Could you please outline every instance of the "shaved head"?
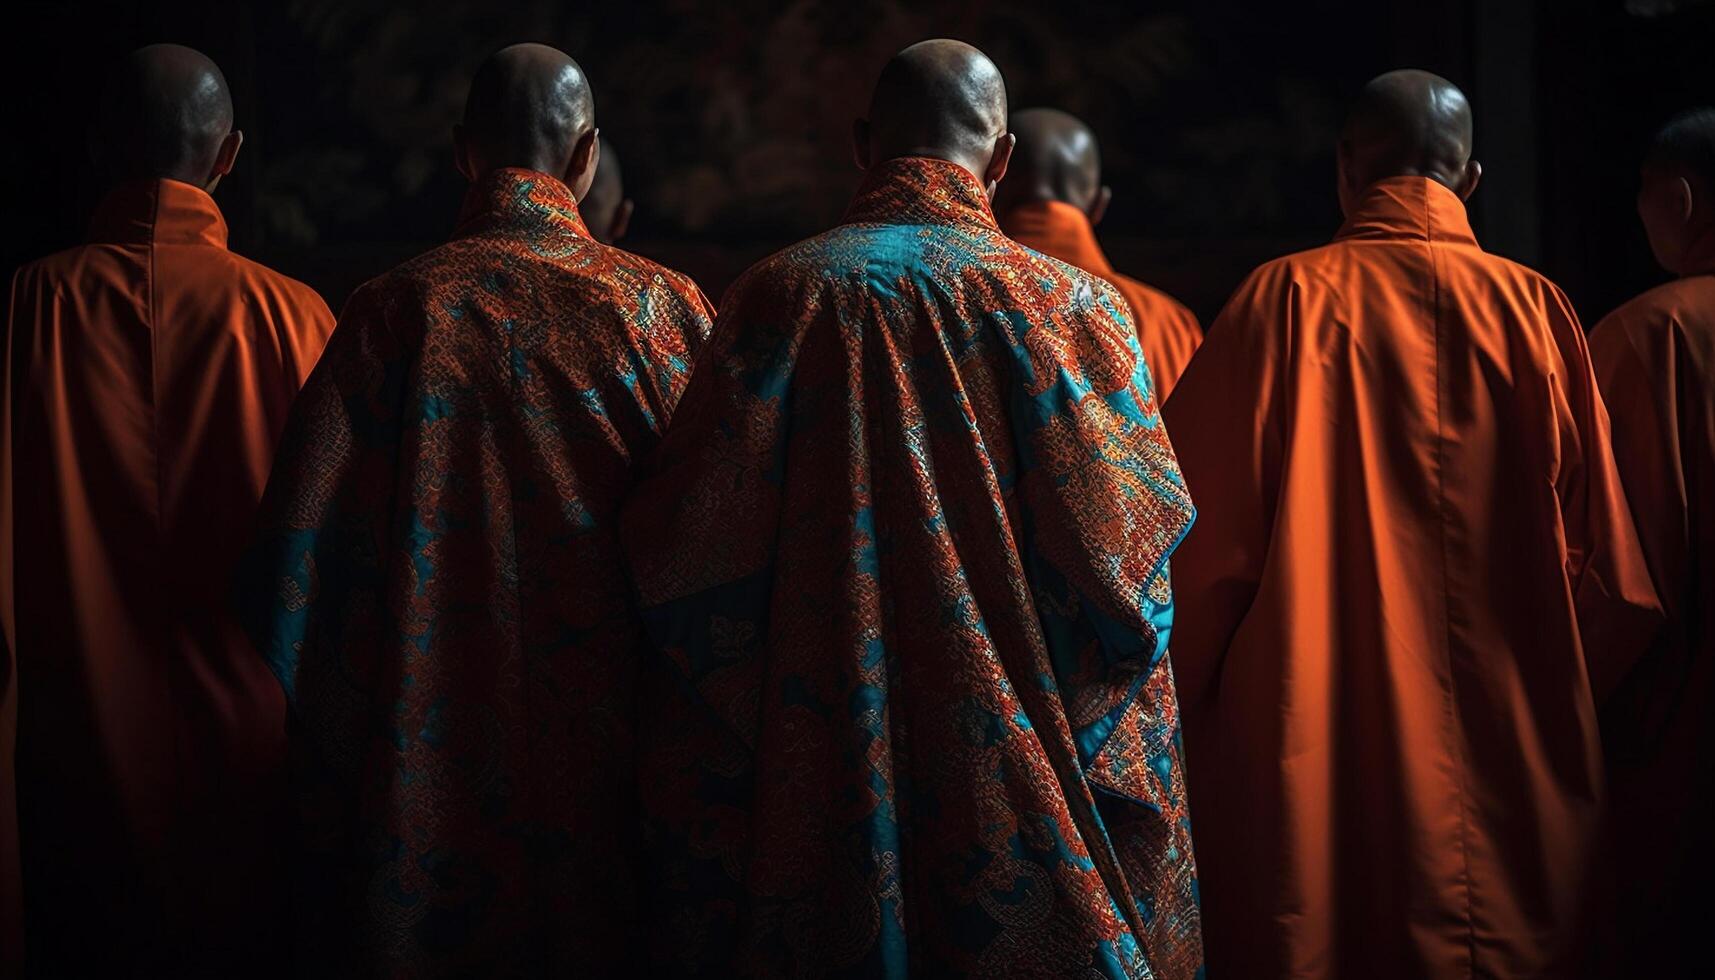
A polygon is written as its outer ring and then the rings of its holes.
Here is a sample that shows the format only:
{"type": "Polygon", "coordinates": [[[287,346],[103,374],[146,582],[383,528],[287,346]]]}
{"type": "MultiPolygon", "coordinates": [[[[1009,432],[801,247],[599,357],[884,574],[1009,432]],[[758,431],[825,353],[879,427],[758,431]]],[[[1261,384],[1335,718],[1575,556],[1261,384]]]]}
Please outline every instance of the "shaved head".
{"type": "Polygon", "coordinates": [[[900,51],[884,66],[874,90],[867,120],[860,120],[860,155],[866,153],[872,163],[903,156],[930,156],[960,164],[985,179],[999,180],[985,175],[999,142],[1007,138],[1007,103],[1005,85],[997,66],[978,49],[957,40],[937,39],[916,43],[900,51]]]}
{"type": "MultiPolygon", "coordinates": [[[[91,141],[97,162],[113,181],[166,178],[209,187],[222,173],[223,147],[233,133],[233,107],[227,83],[219,68],[203,54],[181,45],[156,44],[133,51],[110,74],[91,141]]],[[[236,140],[229,155],[236,154],[236,140]]]]}
{"type": "Polygon", "coordinates": [[[1678,276],[1708,271],[1715,266],[1715,108],[1704,107],[1680,114],[1669,121],[1652,137],[1643,161],[1637,204],[1653,253],[1661,265],[1678,276]]]}
{"type": "Polygon", "coordinates": [[[583,71],[568,55],[550,46],[525,42],[500,49],[482,62],[472,81],[457,139],[462,145],[467,176],[474,178],[490,170],[510,167],[531,169],[558,177],[565,174],[581,141],[592,133],[594,122],[593,97],[583,71]]]}
{"type": "Polygon", "coordinates": [[[1674,117],[1654,134],[1645,157],[1645,167],[1663,174],[1678,174],[1696,179],[1711,193],[1715,193],[1715,107],[1702,107],[1684,112],[1674,117]]]}
{"type": "Polygon", "coordinates": [[[1015,113],[1009,122],[1018,142],[1000,196],[1005,205],[1042,201],[1055,201],[1072,205],[1088,213],[1102,197],[1099,149],[1093,133],[1083,122],[1068,113],[1053,108],[1032,108],[1015,113]]]}
{"type": "Polygon", "coordinates": [[[1457,86],[1437,75],[1412,68],[1384,73],[1366,84],[1351,107],[1342,132],[1340,150],[1344,179],[1357,192],[1377,181],[1396,176],[1423,176],[1444,184],[1464,197],[1475,187],[1472,160],[1472,113],[1466,97],[1457,86]]]}
{"type": "Polygon", "coordinates": [[[593,235],[602,242],[612,244],[624,235],[633,209],[632,202],[625,198],[620,160],[610,140],[601,136],[599,161],[594,177],[586,194],[579,202],[580,214],[593,235]]]}

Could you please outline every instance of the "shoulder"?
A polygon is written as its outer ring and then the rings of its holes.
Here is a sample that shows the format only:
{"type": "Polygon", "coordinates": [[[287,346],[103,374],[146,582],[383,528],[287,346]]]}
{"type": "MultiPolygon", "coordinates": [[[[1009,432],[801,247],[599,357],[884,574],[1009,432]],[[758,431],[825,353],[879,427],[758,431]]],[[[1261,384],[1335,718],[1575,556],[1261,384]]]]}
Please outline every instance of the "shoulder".
{"type": "Polygon", "coordinates": [[[869,225],[843,225],[785,247],[758,261],[743,272],[732,284],[723,303],[775,295],[833,288],[868,258],[869,247],[885,226],[869,225]]]}
{"type": "Polygon", "coordinates": [[[1140,317],[1147,313],[1158,318],[1170,318],[1195,322],[1195,316],[1190,309],[1166,292],[1134,278],[1117,273],[1115,278],[1130,301],[1137,307],[1140,317]]]}
{"type": "Polygon", "coordinates": [[[594,249],[601,260],[596,266],[604,271],[593,277],[599,286],[632,294],[648,291],[658,299],[663,297],[699,315],[707,313],[707,301],[702,291],[690,277],[646,258],[616,247],[591,241],[588,247],[594,249]]]}
{"type": "Polygon", "coordinates": [[[1710,278],[1707,285],[1688,279],[1680,279],[1657,286],[1629,300],[1604,317],[1592,331],[1592,335],[1611,333],[1641,334],[1669,330],[1673,324],[1690,319],[1715,320],[1715,278],[1710,278]]]}
{"type": "Polygon", "coordinates": [[[1593,360],[1607,373],[1626,363],[1666,365],[1678,358],[1707,363],[1715,358],[1715,277],[1705,276],[1677,280],[1657,286],[1626,302],[1603,318],[1592,330],[1588,340],[1593,360]]]}
{"type": "Polygon", "coordinates": [[[1340,241],[1326,244],[1290,253],[1259,264],[1246,279],[1245,283],[1260,286],[1282,286],[1286,285],[1313,286],[1326,283],[1332,270],[1350,261],[1350,247],[1340,241]]]}
{"type": "Polygon", "coordinates": [[[65,249],[22,264],[15,270],[14,279],[42,282],[64,277],[69,270],[76,267],[94,246],[82,245],[65,249]]]}
{"type": "Polygon", "coordinates": [[[285,301],[288,312],[309,318],[332,319],[332,314],[321,294],[309,285],[249,258],[227,252],[238,278],[253,290],[266,292],[285,301]]]}
{"type": "Polygon", "coordinates": [[[1132,324],[1134,317],[1144,315],[1142,310],[1134,309],[1133,298],[1120,276],[1110,280],[1048,255],[1018,245],[1016,258],[1024,264],[1024,270],[1046,296],[1071,296],[1073,312],[1092,313],[1100,311],[1107,319],[1117,312],[1124,323],[1132,324]]]}
{"type": "Polygon", "coordinates": [[[1510,284],[1524,291],[1557,303],[1567,303],[1565,293],[1544,274],[1520,262],[1473,247],[1458,249],[1458,254],[1468,256],[1468,263],[1488,277],[1510,284]]]}
{"type": "Polygon", "coordinates": [[[1580,345],[1583,341],[1583,330],[1572,303],[1563,290],[1544,274],[1520,262],[1486,251],[1474,245],[1456,245],[1438,250],[1437,280],[1441,289],[1500,315],[1488,318],[1493,326],[1515,327],[1542,323],[1555,333],[1574,332],[1580,345]]]}
{"type": "Polygon", "coordinates": [[[54,292],[68,288],[87,290],[84,280],[94,277],[112,281],[111,270],[123,264],[117,261],[122,249],[116,246],[86,244],[71,247],[20,265],[14,273],[12,283],[14,291],[54,292]]]}
{"type": "Polygon", "coordinates": [[[1323,293],[1339,295],[1337,270],[1350,258],[1338,242],[1288,254],[1263,262],[1242,279],[1228,304],[1231,309],[1235,304],[1283,302],[1295,294],[1301,297],[1323,293]]]}

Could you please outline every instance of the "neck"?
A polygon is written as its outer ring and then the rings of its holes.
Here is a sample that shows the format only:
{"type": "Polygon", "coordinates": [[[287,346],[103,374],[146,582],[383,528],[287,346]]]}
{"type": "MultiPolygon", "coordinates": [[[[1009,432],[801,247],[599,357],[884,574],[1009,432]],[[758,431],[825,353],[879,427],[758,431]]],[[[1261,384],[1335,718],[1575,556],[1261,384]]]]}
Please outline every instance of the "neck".
{"type": "Polygon", "coordinates": [[[877,153],[874,158],[876,165],[890,160],[909,157],[920,157],[940,160],[957,165],[969,172],[982,184],[986,187],[987,183],[984,173],[987,167],[987,160],[974,160],[969,153],[934,146],[914,146],[895,150],[891,150],[877,153]]]}
{"type": "Polygon", "coordinates": [[[205,192],[210,190],[211,181],[206,173],[201,175],[188,171],[122,173],[115,176],[110,180],[107,189],[111,190],[131,184],[167,180],[189,185],[205,192]]]}
{"type": "Polygon", "coordinates": [[[1428,179],[1458,193],[1456,174],[1460,171],[1438,166],[1406,166],[1389,168],[1386,172],[1371,176],[1362,185],[1358,193],[1360,198],[1380,183],[1387,180],[1402,177],[1415,177],[1428,179]]]}
{"type": "Polygon", "coordinates": [[[490,163],[486,161],[478,169],[473,182],[481,181],[497,171],[506,170],[527,170],[551,176],[563,182],[568,182],[566,172],[568,165],[565,161],[556,161],[551,159],[523,157],[490,163]]]}
{"type": "Polygon", "coordinates": [[[1003,190],[999,196],[1005,198],[1008,207],[1050,203],[1067,205],[1082,211],[1086,209],[1068,196],[1046,184],[1027,181],[1021,185],[1013,182],[1018,179],[1010,175],[1002,184],[1003,190]]]}

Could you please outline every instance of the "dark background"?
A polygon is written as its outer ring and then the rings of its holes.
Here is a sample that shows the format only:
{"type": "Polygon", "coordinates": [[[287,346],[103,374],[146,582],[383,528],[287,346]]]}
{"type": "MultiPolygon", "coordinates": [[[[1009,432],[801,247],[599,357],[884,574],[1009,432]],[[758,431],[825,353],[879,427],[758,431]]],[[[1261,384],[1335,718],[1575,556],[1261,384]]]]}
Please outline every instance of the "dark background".
{"type": "Polygon", "coordinates": [[[104,65],[139,44],[171,40],[204,50],[226,70],[246,140],[236,171],[217,191],[237,250],[315,285],[336,309],[355,285],[445,236],[462,194],[447,138],[475,64],[497,46],[522,39],[554,43],[579,59],[594,82],[600,127],[617,145],[638,211],[625,246],[691,273],[713,297],[750,261],[835,221],[857,179],[846,137],[882,61],[900,46],[931,35],[961,36],[990,52],[1005,73],[1014,107],[1055,104],[1086,118],[1101,138],[1114,204],[1100,232],[1117,266],[1176,293],[1208,319],[1247,270],[1263,259],[1325,240],[1339,223],[1333,187],[1333,139],[1344,101],[1367,77],[1396,66],[1421,66],[1453,77],[1472,97],[1485,176],[1471,209],[1486,247],[1541,268],[1568,290],[1588,323],[1659,279],[1633,215],[1637,153],[1650,131],[1679,108],[1715,102],[1715,5],[1705,0],[1534,0],[1081,2],[850,0],[845,2],[453,0],[421,5],[377,0],[195,0],[185,3],[31,4],[7,15],[6,267],[77,242],[99,194],[87,164],[87,130],[104,65]]]}

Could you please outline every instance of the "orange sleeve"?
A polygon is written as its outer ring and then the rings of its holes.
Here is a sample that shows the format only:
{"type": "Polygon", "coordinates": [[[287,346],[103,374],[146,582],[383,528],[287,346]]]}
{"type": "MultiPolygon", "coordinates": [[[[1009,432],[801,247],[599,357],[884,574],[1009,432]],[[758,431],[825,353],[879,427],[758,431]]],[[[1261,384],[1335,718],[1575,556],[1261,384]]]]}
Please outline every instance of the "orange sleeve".
{"type": "Polygon", "coordinates": [[[282,348],[288,375],[288,390],[297,392],[306,381],[318,361],[335,327],[335,319],[330,309],[318,293],[306,286],[298,291],[292,321],[282,325],[282,348]]]}
{"type": "Polygon", "coordinates": [[[1692,559],[1687,493],[1684,480],[1676,407],[1679,401],[1670,340],[1675,332],[1671,322],[1647,333],[1633,328],[1651,326],[1631,322],[1622,310],[1603,320],[1590,334],[1589,346],[1598,388],[1610,418],[1614,458],[1657,595],[1666,607],[1685,592],[1692,559]]]}
{"type": "Polygon", "coordinates": [[[1556,480],[1567,547],[1567,572],[1575,599],[1587,669],[1595,697],[1600,704],[1651,643],[1664,620],[1614,460],[1608,412],[1599,393],[1585,336],[1567,299],[1553,290],[1547,308],[1566,372],[1559,382],[1567,416],[1561,434],[1560,465],[1556,480]]]}
{"type": "Polygon", "coordinates": [[[1163,416],[1199,516],[1171,564],[1176,609],[1172,652],[1181,702],[1193,707],[1212,695],[1228,643],[1248,611],[1261,580],[1278,498],[1282,436],[1277,406],[1285,321],[1291,307],[1288,286],[1265,269],[1246,282],[1218,317],[1168,399],[1163,416]]]}

